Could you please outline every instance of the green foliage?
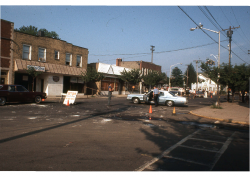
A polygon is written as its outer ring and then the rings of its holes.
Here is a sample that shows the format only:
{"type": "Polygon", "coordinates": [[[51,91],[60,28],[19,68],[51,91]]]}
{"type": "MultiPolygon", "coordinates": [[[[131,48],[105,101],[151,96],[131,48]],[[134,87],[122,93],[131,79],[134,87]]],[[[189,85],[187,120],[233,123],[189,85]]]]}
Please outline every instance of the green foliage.
{"type": "Polygon", "coordinates": [[[196,83],[197,77],[197,75],[193,65],[192,64],[191,62],[188,66],[187,71],[186,69],[185,75],[188,76],[188,80],[186,76],[185,81],[187,85],[187,87],[191,88],[191,83],[196,83]]]}
{"type": "Polygon", "coordinates": [[[242,64],[238,66],[238,65],[233,66],[228,64],[222,63],[221,67],[220,65],[220,70],[219,68],[214,66],[212,67],[210,66],[206,63],[202,63],[201,65],[202,71],[206,73],[212,80],[217,81],[218,73],[220,73],[219,83],[223,86],[229,85],[227,86],[232,89],[233,95],[235,91],[241,91],[243,92],[247,90],[248,92],[249,88],[250,66],[250,65],[248,65],[242,64]]]}
{"type": "Polygon", "coordinates": [[[183,86],[183,78],[182,71],[177,67],[175,67],[172,71],[171,78],[170,83],[171,81],[171,87],[174,87],[181,86],[179,87],[183,86]]]}
{"type": "Polygon", "coordinates": [[[89,67],[86,69],[88,70],[83,73],[83,71],[80,76],[85,83],[92,82],[96,82],[102,80],[104,77],[104,75],[100,73],[97,72],[95,68],[91,67],[89,67]]]}
{"type": "Polygon", "coordinates": [[[38,36],[38,32],[40,31],[44,32],[44,36],[49,37],[56,39],[60,39],[58,34],[54,31],[51,31],[51,32],[44,28],[38,30],[38,28],[34,26],[30,25],[31,26],[23,26],[18,29],[14,29],[17,31],[18,31],[32,35],[38,36]]]}
{"type": "Polygon", "coordinates": [[[150,71],[148,74],[148,75],[143,76],[144,84],[148,86],[153,86],[159,84],[159,82],[167,83],[167,78],[165,73],[161,73],[156,71],[150,71]]]}
{"type": "Polygon", "coordinates": [[[201,67],[202,72],[203,72],[208,75],[208,77],[216,83],[217,83],[218,75],[219,71],[221,74],[221,72],[218,67],[212,66],[207,63],[202,62],[200,67],[201,67]]]}
{"type": "Polygon", "coordinates": [[[141,82],[142,77],[141,76],[140,70],[138,69],[133,69],[129,71],[126,71],[124,68],[124,70],[119,77],[122,80],[133,85],[135,85],[140,82],[141,82]]]}
{"type": "Polygon", "coordinates": [[[34,82],[35,78],[41,74],[43,73],[39,71],[36,71],[34,67],[27,67],[27,69],[25,69],[28,74],[33,78],[32,87],[32,91],[34,91],[34,82]]]}

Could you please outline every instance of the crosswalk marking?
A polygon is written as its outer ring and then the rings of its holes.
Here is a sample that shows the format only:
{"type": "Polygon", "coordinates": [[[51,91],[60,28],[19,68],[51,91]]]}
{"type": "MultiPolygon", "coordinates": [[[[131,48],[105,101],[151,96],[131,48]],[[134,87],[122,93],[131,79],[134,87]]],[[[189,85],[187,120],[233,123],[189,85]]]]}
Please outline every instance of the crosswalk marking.
{"type": "MultiPolygon", "coordinates": [[[[234,137],[235,131],[230,137],[229,136],[225,142],[216,141],[205,139],[197,138],[193,138],[193,136],[199,133],[200,135],[204,135],[205,134],[200,134],[200,130],[198,130],[196,131],[184,138],[180,141],[172,146],[166,150],[159,156],[154,158],[150,161],[146,163],[134,171],[142,171],[146,169],[150,170],[154,169],[151,165],[158,161],[159,160],[163,157],[165,157],[179,160],[195,164],[206,166],[210,167],[210,170],[213,170],[214,167],[216,163],[217,163],[221,156],[225,151],[231,142],[232,140],[233,135],[234,137]],[[178,157],[169,156],[168,154],[177,147],[181,147],[186,148],[197,150],[206,151],[215,153],[215,160],[210,164],[206,164],[198,162],[193,161],[188,159],[185,159],[178,157]],[[205,149],[187,146],[182,144],[188,140],[190,139],[200,141],[210,142],[214,143],[218,143],[223,144],[220,150],[215,150],[205,149]]],[[[223,136],[216,136],[219,137],[225,137],[223,136]]]]}

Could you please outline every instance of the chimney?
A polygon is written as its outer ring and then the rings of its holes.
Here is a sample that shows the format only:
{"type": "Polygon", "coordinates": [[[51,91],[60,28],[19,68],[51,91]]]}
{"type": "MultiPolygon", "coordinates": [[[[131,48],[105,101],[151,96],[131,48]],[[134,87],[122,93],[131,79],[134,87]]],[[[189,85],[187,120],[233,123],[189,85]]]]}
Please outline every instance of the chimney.
{"type": "Polygon", "coordinates": [[[38,36],[43,37],[44,37],[44,31],[38,31],[38,36]]]}
{"type": "Polygon", "coordinates": [[[121,58],[117,58],[116,61],[116,66],[121,66],[122,59],[121,58]]]}

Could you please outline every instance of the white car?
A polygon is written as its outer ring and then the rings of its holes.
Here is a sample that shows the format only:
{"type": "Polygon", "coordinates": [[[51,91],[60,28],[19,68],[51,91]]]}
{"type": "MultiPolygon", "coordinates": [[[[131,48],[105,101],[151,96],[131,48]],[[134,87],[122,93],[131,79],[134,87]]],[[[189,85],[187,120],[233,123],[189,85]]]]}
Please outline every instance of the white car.
{"type": "MultiPolygon", "coordinates": [[[[160,90],[158,101],[158,104],[161,104],[169,106],[178,105],[186,105],[188,104],[188,100],[184,97],[178,96],[176,96],[172,93],[168,91],[162,90],[160,90]]],[[[150,104],[154,104],[153,93],[153,91],[150,91],[150,92],[143,94],[131,94],[127,95],[127,100],[131,100],[133,103],[137,104],[143,102],[150,104]]]]}

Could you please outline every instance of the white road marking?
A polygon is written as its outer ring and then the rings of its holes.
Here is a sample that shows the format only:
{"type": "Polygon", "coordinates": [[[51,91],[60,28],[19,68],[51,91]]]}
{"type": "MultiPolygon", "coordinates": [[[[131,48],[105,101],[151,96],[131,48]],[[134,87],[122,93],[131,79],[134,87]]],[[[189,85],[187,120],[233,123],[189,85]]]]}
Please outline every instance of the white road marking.
{"type": "MultiPolygon", "coordinates": [[[[146,163],[134,171],[142,171],[146,169],[146,168],[150,170],[151,168],[150,166],[154,163],[156,162],[163,157],[171,158],[192,163],[206,166],[211,167],[210,170],[212,170],[217,162],[225,151],[231,142],[232,140],[233,135],[234,137],[235,132],[229,137],[227,138],[226,142],[221,142],[209,140],[196,138],[192,138],[192,136],[193,136],[199,132],[201,130],[198,130],[196,131],[184,138],[180,141],[172,146],[166,150],[159,156],[154,158],[150,161],[146,163]],[[187,148],[198,150],[206,151],[215,153],[215,159],[213,163],[211,164],[204,164],[202,163],[189,160],[176,157],[168,156],[169,153],[178,146],[182,147],[187,148]],[[183,145],[180,145],[189,139],[194,139],[194,140],[210,142],[223,144],[222,148],[219,151],[206,149],[197,148],[183,145]]],[[[223,137],[225,136],[220,136],[223,137]]]]}
{"type": "Polygon", "coordinates": [[[200,131],[201,130],[198,130],[194,132],[183,139],[177,143],[166,150],[159,156],[155,158],[154,158],[150,161],[143,165],[134,171],[142,171],[151,165],[156,162],[161,158],[165,156],[167,156],[168,153],[177,147],[181,144],[188,140],[191,137],[200,131]]]}
{"type": "Polygon", "coordinates": [[[216,157],[216,159],[212,165],[212,167],[210,168],[210,172],[212,170],[217,162],[220,158],[221,156],[225,151],[231,142],[233,138],[232,139],[233,135],[234,137],[235,131],[227,140],[222,147],[219,152],[218,154],[217,152],[215,159],[216,157]]]}
{"type": "Polygon", "coordinates": [[[198,150],[211,152],[215,152],[216,153],[220,151],[206,149],[204,148],[205,149],[200,148],[190,147],[191,146],[180,145],[180,147],[185,147],[186,148],[198,150]]]}
{"type": "Polygon", "coordinates": [[[189,138],[195,140],[196,140],[209,142],[218,143],[224,144],[224,142],[215,141],[202,139],[196,138],[189,138]]]}
{"type": "Polygon", "coordinates": [[[187,162],[196,164],[206,166],[211,166],[206,164],[205,164],[193,161],[180,158],[169,156],[163,156],[166,157],[179,160],[187,162]]]}

